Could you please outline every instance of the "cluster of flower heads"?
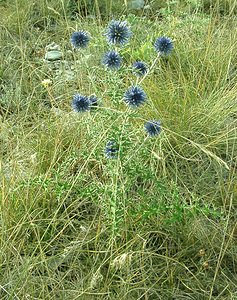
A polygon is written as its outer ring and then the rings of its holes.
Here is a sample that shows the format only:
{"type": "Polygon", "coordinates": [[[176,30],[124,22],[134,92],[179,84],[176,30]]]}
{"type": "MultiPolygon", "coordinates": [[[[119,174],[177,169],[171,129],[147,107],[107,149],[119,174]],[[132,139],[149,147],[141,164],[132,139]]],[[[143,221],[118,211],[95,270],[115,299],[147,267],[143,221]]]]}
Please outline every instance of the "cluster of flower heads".
{"type": "MultiPolygon", "coordinates": [[[[128,26],[126,21],[120,21],[112,20],[108,26],[105,35],[110,46],[123,46],[130,41],[129,40],[132,34],[128,26]]],[[[124,102],[131,108],[136,108],[144,104],[147,98],[145,91],[141,87],[136,84],[128,88],[124,95],[124,102]]],[[[73,110],[77,112],[85,112],[98,106],[98,100],[95,95],[87,96],[77,94],[73,96],[72,105],[73,110]]],[[[114,70],[118,70],[122,64],[122,58],[118,52],[112,49],[103,54],[102,63],[107,69],[114,70]]],[[[167,37],[163,36],[156,39],[154,45],[155,51],[161,56],[167,56],[173,51],[173,41],[167,37]]],[[[72,33],[71,40],[72,46],[76,49],[85,48],[89,45],[90,37],[86,31],[80,31],[72,33]]],[[[153,120],[145,123],[144,129],[151,138],[161,133],[161,122],[153,120]]],[[[106,143],[105,150],[105,156],[108,158],[118,158],[119,147],[117,141],[111,140],[106,143]]],[[[141,77],[148,73],[148,66],[142,61],[136,61],[132,66],[134,74],[138,77],[141,77]]]]}
{"type": "MultiPolygon", "coordinates": [[[[125,21],[112,20],[109,24],[106,31],[105,35],[109,44],[113,46],[123,46],[128,43],[132,33],[130,29],[125,21]]],[[[119,69],[122,63],[122,59],[119,53],[113,50],[110,50],[104,54],[103,59],[102,57],[102,62],[108,69],[115,70],[119,69]]],[[[162,56],[168,55],[172,52],[173,48],[173,41],[167,37],[163,36],[156,39],[154,44],[154,48],[157,53],[162,56]]],[[[86,48],[88,45],[90,40],[90,36],[88,32],[82,30],[73,33],[71,37],[71,41],[72,45],[75,49],[86,48]]],[[[133,64],[134,73],[138,76],[144,76],[147,72],[147,67],[145,63],[141,61],[138,61],[133,64]]]]}

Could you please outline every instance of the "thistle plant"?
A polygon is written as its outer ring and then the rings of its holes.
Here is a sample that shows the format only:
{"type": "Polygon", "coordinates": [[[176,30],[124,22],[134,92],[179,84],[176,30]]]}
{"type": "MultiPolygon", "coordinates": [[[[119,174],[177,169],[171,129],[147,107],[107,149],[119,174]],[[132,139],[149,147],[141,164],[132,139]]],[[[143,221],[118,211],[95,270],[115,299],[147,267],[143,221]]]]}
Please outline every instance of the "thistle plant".
{"type": "MultiPolygon", "coordinates": [[[[124,71],[131,72],[131,82],[123,92],[120,101],[113,99],[117,94],[113,93],[111,102],[117,106],[125,104],[127,107],[125,111],[115,110],[107,108],[100,109],[97,96],[94,94],[89,96],[78,93],[72,97],[72,107],[75,112],[83,113],[92,109],[97,109],[101,115],[103,111],[111,112],[115,111],[120,116],[116,119],[120,121],[117,127],[111,126],[109,134],[110,138],[104,143],[104,155],[111,169],[110,171],[112,183],[112,186],[117,186],[119,170],[121,166],[121,162],[124,156],[124,147],[120,147],[127,143],[129,131],[127,129],[132,118],[136,118],[144,120],[142,116],[138,118],[137,111],[142,111],[142,107],[149,103],[149,99],[143,86],[142,83],[151,72],[155,66],[160,56],[168,56],[173,51],[173,43],[171,39],[166,37],[162,37],[156,38],[154,45],[154,53],[158,53],[152,63],[146,62],[139,60],[135,61],[131,66],[125,67],[125,61],[121,53],[121,47],[125,48],[128,44],[132,34],[127,22],[123,21],[112,20],[107,27],[105,34],[109,49],[102,55],[101,62],[101,67],[105,67],[105,70],[110,78],[115,78],[115,84],[113,89],[118,89],[118,84],[116,78],[117,74],[123,75],[124,71]]],[[[161,122],[158,120],[145,121],[144,128],[147,135],[145,136],[141,146],[132,151],[137,155],[141,147],[146,147],[145,142],[147,138],[160,136],[161,130],[161,122]]],[[[118,211],[121,211],[121,207],[125,207],[125,204],[117,203],[116,191],[111,198],[110,196],[111,201],[108,215],[111,220],[113,231],[117,228],[118,211]]],[[[74,49],[86,48],[89,44],[90,38],[88,33],[84,31],[79,31],[72,34],[71,39],[71,43],[74,49]]],[[[125,165],[129,160],[131,159],[127,159],[125,165]]]]}

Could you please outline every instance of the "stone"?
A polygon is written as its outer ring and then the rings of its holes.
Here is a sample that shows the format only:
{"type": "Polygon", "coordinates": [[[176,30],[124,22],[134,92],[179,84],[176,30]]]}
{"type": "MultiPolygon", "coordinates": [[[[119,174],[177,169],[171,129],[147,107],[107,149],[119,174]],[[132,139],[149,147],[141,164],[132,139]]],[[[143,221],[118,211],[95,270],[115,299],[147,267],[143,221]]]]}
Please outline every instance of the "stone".
{"type": "Polygon", "coordinates": [[[135,10],[139,10],[144,8],[145,2],[144,0],[132,0],[129,4],[129,8],[133,10],[133,9],[135,10]]]}
{"type": "Polygon", "coordinates": [[[59,50],[53,50],[46,52],[45,56],[45,60],[51,61],[55,61],[59,60],[63,57],[63,53],[59,50]]]}

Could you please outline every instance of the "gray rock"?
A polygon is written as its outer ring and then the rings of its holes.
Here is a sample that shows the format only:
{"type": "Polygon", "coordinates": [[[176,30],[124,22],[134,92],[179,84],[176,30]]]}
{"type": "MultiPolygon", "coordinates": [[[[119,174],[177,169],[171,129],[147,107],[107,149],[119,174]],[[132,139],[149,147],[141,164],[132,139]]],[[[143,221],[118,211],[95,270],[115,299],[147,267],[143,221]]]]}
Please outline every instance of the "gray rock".
{"type": "Polygon", "coordinates": [[[144,5],[145,5],[145,1],[143,0],[132,0],[131,2],[130,0],[129,7],[130,9],[139,10],[139,9],[143,9],[144,5]]]}
{"type": "Polygon", "coordinates": [[[46,52],[45,56],[45,60],[51,61],[55,61],[59,60],[63,57],[63,53],[61,51],[57,50],[52,50],[47,52],[46,52]]]}

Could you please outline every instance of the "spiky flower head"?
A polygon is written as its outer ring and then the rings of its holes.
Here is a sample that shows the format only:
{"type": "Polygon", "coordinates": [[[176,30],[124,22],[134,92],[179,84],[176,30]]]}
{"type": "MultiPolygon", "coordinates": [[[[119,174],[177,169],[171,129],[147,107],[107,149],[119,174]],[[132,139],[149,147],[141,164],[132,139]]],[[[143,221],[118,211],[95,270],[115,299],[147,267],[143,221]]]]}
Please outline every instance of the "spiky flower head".
{"type": "Polygon", "coordinates": [[[134,108],[138,107],[143,104],[146,100],[147,96],[143,89],[141,87],[137,86],[132,86],[125,92],[124,96],[124,100],[130,107],[134,108]]]}
{"type": "Polygon", "coordinates": [[[88,97],[80,94],[75,94],[72,101],[72,104],[71,104],[74,111],[79,112],[83,112],[88,111],[90,110],[91,102],[90,102],[88,97]]]}
{"type": "Polygon", "coordinates": [[[105,148],[105,156],[108,158],[113,158],[113,159],[118,157],[119,147],[116,141],[112,140],[111,140],[107,142],[105,148]]]}
{"type": "Polygon", "coordinates": [[[161,125],[160,121],[156,121],[152,120],[154,121],[149,121],[145,123],[144,128],[147,133],[152,137],[159,134],[161,132],[161,128],[160,124],[161,125]]]}
{"type": "Polygon", "coordinates": [[[122,21],[112,20],[108,26],[106,34],[108,42],[111,44],[119,45],[123,45],[127,43],[128,42],[131,35],[131,32],[127,25],[127,23],[126,21],[122,21]]]}
{"type": "Polygon", "coordinates": [[[115,51],[110,51],[106,53],[105,52],[103,59],[102,58],[102,63],[108,68],[114,70],[119,69],[121,65],[122,61],[122,59],[120,55],[115,51]]]}
{"type": "Polygon", "coordinates": [[[90,38],[88,33],[84,31],[77,31],[79,32],[74,32],[71,37],[71,41],[72,45],[75,49],[84,48],[86,48],[89,42],[90,38]]]}
{"type": "Polygon", "coordinates": [[[136,61],[133,65],[134,73],[138,76],[142,76],[146,74],[147,72],[147,67],[145,63],[141,61],[136,61]]]}
{"type": "Polygon", "coordinates": [[[161,54],[159,55],[166,55],[170,54],[173,49],[173,42],[170,38],[166,37],[160,37],[158,38],[157,38],[154,44],[154,47],[157,52],[161,54]]]}

